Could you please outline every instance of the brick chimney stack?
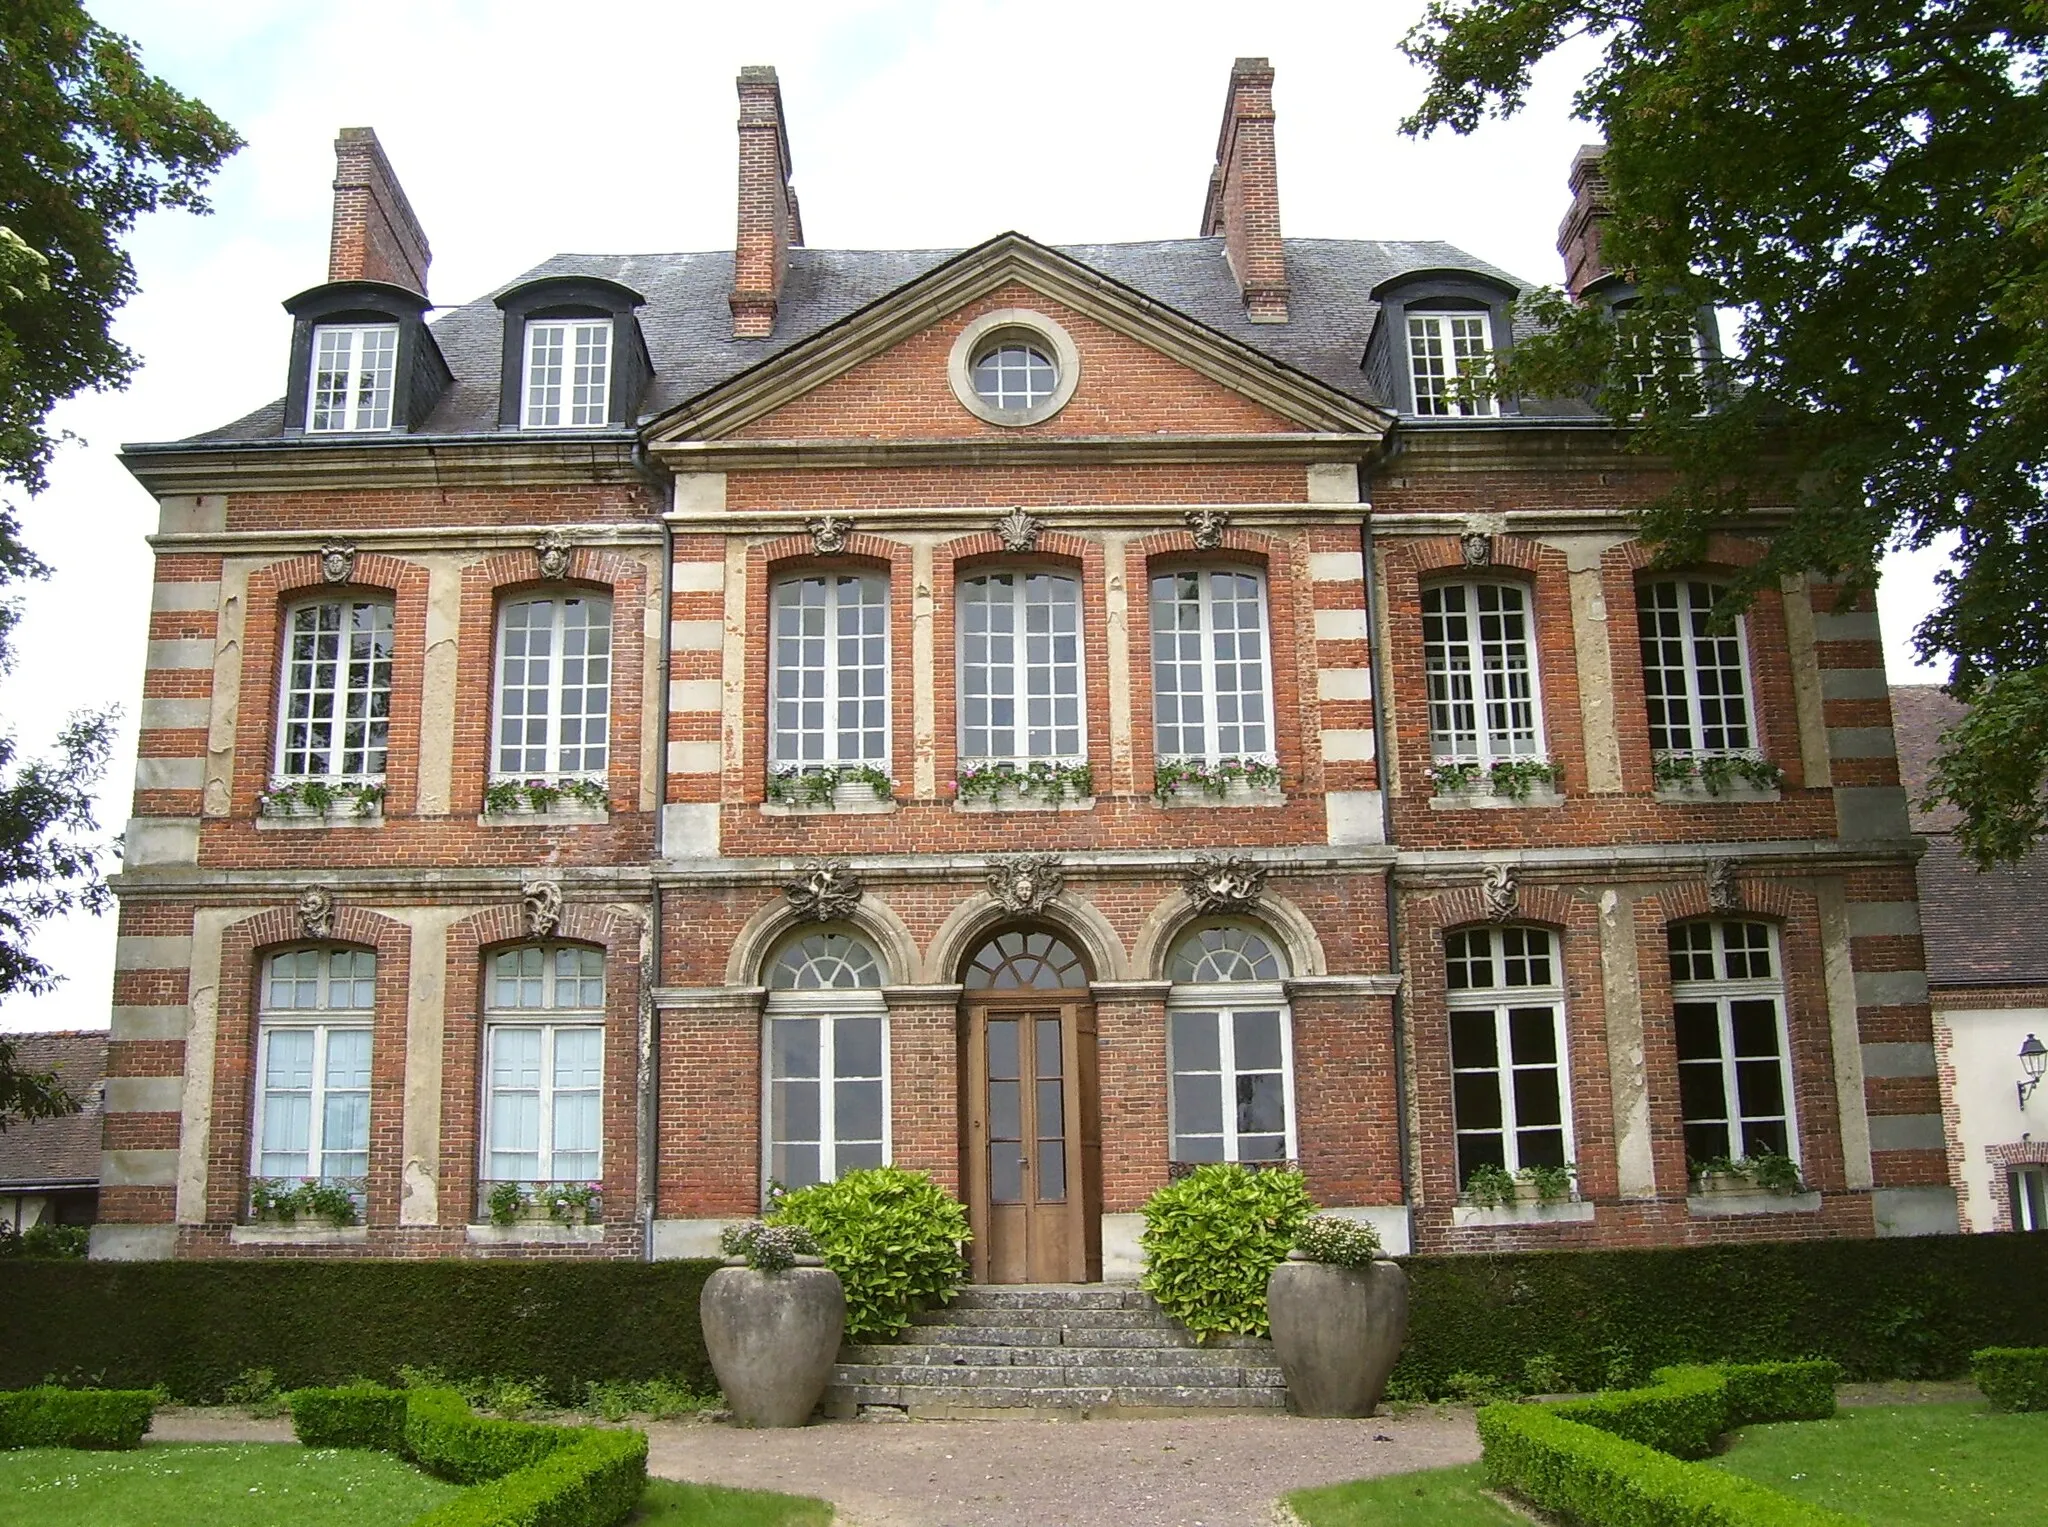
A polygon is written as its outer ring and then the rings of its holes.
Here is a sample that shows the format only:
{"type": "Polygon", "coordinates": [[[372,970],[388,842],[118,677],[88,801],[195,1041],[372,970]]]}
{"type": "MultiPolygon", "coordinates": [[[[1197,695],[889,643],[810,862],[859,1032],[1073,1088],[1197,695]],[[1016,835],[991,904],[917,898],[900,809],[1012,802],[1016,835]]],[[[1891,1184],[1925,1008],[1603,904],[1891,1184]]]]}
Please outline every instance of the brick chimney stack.
{"type": "Polygon", "coordinates": [[[779,296],[786,271],[788,250],[803,244],[798,201],[790,182],[792,165],[778,79],[772,66],[744,66],[736,82],[740,101],[738,215],[733,288],[730,298],[734,338],[769,338],[773,333],[779,296]]]}
{"type": "Polygon", "coordinates": [[[1221,234],[1250,319],[1254,323],[1287,323],[1287,280],[1281,232],[1272,94],[1274,71],[1266,58],[1239,58],[1232,68],[1215,165],[1209,184],[1202,221],[1202,237],[1221,234]]]}
{"type": "Polygon", "coordinates": [[[329,282],[365,280],[392,283],[425,296],[431,256],[428,241],[371,127],[342,128],[335,143],[336,163],[329,275],[329,282]]]}
{"type": "Polygon", "coordinates": [[[1559,228],[1557,247],[1564,260],[1566,288],[1575,299],[1609,272],[1601,250],[1602,227],[1610,209],[1607,181],[1604,172],[1605,144],[1584,145],[1574,157],[1569,179],[1574,202],[1559,228]]]}

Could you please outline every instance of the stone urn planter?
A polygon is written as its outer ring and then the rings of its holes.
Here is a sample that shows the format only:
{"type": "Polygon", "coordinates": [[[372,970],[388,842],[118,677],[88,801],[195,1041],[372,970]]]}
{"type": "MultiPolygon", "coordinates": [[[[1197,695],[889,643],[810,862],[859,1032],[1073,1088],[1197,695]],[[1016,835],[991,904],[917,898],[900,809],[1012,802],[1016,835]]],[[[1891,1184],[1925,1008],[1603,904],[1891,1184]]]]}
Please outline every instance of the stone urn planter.
{"type": "Polygon", "coordinates": [[[1361,1417],[1373,1415],[1403,1344],[1407,1328],[1408,1290],[1405,1272],[1391,1260],[1379,1260],[1364,1268],[1309,1261],[1294,1251],[1268,1277],[1268,1306],[1275,1353],[1286,1383],[1288,1410],[1305,1417],[1361,1417]]]}
{"type": "Polygon", "coordinates": [[[815,1257],[799,1257],[795,1266],[773,1272],[755,1271],[736,1258],[707,1278],[700,1297],[700,1315],[707,1353],[736,1423],[750,1427],[798,1427],[808,1422],[825,1389],[839,1350],[845,1319],[845,1299],[839,1277],[815,1257]]]}

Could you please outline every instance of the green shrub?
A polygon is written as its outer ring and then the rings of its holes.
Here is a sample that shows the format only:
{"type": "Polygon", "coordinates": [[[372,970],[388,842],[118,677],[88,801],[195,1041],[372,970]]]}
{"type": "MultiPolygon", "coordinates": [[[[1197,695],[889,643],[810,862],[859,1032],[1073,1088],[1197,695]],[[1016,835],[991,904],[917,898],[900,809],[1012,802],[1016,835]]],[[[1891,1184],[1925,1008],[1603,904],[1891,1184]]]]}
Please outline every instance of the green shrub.
{"type": "Polygon", "coordinates": [[[1272,1270],[1284,1258],[1315,1208],[1298,1170],[1252,1170],[1238,1164],[1220,1163],[1201,1166],[1154,1194],[1144,1207],[1145,1228],[1140,1239],[1147,1258],[1142,1282],[1166,1312],[1195,1332],[1267,1333],[1266,1285],[1272,1270]]]}
{"type": "Polygon", "coordinates": [[[64,1389],[52,1385],[0,1393],[0,1448],[53,1447],[106,1450],[135,1448],[148,1430],[159,1395],[149,1390],[64,1389]]]}
{"type": "Polygon", "coordinates": [[[1649,1387],[1600,1394],[1589,1399],[1563,1402],[1547,1407],[1553,1414],[1636,1442],[1676,1458],[1697,1459],[1711,1455],[1722,1433],[1728,1429],[1729,1383],[1719,1370],[1706,1367],[1682,1367],[1665,1370],[1659,1383],[1649,1387]]]}
{"type": "Polygon", "coordinates": [[[1493,1405],[1479,1411],[1478,1424],[1488,1480],[1553,1515],[1589,1527],[1864,1527],[1856,1519],[1789,1498],[1741,1477],[1670,1457],[1642,1444],[1568,1419],[1549,1406],[1493,1405]]]}
{"type": "Polygon", "coordinates": [[[288,1409],[284,1395],[277,1387],[275,1370],[267,1367],[247,1369],[224,1390],[222,1398],[227,1405],[243,1407],[257,1418],[272,1418],[286,1414],[288,1409]]]}
{"type": "Polygon", "coordinates": [[[1727,1383],[1727,1431],[1763,1423],[1828,1419],[1836,1414],[1835,1386],[1842,1376],[1838,1364],[1822,1359],[1772,1363],[1718,1365],[1709,1370],[1685,1367],[1660,1369],[1652,1378],[1661,1384],[1682,1373],[1705,1371],[1717,1372],[1727,1383]]]}
{"type": "Polygon", "coordinates": [[[801,1226],[814,1237],[824,1260],[841,1279],[847,1304],[846,1337],[849,1341],[886,1339],[900,1332],[918,1310],[949,1301],[967,1275],[960,1247],[970,1236],[965,1208],[922,1172],[890,1167],[849,1171],[834,1182],[819,1184],[782,1195],[766,1218],[771,1225],[801,1226]]]}
{"type": "Polygon", "coordinates": [[[19,1233],[10,1225],[0,1224],[0,1258],[83,1259],[87,1255],[90,1233],[88,1227],[41,1222],[19,1233]]]}
{"type": "Polygon", "coordinates": [[[338,1387],[299,1389],[286,1396],[296,1437],[302,1445],[315,1448],[348,1448],[395,1452],[404,1452],[407,1399],[405,1391],[364,1383],[338,1387]]]}
{"type": "Polygon", "coordinates": [[[571,1439],[572,1429],[475,1416],[462,1396],[453,1389],[407,1390],[404,1435],[405,1451],[427,1472],[458,1483],[472,1484],[500,1477],[537,1462],[571,1439]]]}
{"type": "Polygon", "coordinates": [[[613,1527],[631,1516],[646,1485],[647,1437],[638,1431],[554,1428],[568,1433],[570,1440],[535,1463],[470,1490],[437,1509],[415,1519],[411,1527],[613,1527]]]}
{"type": "Polygon", "coordinates": [[[1380,1237],[1372,1225],[1333,1214],[1315,1214],[1304,1221],[1296,1237],[1294,1249],[1312,1262],[1353,1267],[1368,1267],[1383,1254],[1380,1237]]]}
{"type": "Polygon", "coordinates": [[[1988,1347],[1971,1354],[1971,1375],[1994,1409],[2008,1411],[2048,1411],[2048,1347],[2021,1348],[1988,1347]]]}

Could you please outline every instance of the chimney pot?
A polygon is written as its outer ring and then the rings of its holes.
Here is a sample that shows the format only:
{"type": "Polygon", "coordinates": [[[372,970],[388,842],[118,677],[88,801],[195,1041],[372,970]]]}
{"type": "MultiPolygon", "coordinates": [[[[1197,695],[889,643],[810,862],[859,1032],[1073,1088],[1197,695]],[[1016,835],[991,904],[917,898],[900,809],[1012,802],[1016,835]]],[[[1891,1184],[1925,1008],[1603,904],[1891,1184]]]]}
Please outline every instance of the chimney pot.
{"type": "Polygon", "coordinates": [[[385,282],[425,295],[431,256],[427,238],[371,127],[342,128],[335,143],[336,167],[328,281],[335,282],[363,280],[385,282]]]}
{"type": "Polygon", "coordinates": [[[747,66],[738,75],[739,117],[738,219],[731,304],[734,338],[766,338],[772,335],[790,248],[803,246],[798,200],[790,182],[792,164],[778,79],[773,67],[747,66]]]}
{"type": "Polygon", "coordinates": [[[1557,247],[1564,261],[1566,287],[1574,299],[1610,272],[1601,249],[1603,225],[1611,209],[1604,164],[1605,144],[1593,144],[1582,147],[1573,158],[1569,179],[1573,202],[1559,229],[1557,247]]]}
{"type": "Polygon", "coordinates": [[[1239,58],[1232,69],[1214,169],[1209,182],[1201,227],[1202,237],[1221,235],[1250,320],[1256,323],[1288,322],[1288,289],[1280,221],[1272,91],[1274,71],[1266,58],[1239,58]]]}

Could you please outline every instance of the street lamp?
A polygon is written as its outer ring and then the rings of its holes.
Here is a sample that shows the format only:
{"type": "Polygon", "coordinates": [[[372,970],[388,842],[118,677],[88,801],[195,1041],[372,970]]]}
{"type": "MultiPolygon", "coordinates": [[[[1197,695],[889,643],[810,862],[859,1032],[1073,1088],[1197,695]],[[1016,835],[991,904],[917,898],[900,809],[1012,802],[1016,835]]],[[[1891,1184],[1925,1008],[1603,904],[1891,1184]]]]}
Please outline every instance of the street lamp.
{"type": "Polygon", "coordinates": [[[2031,1094],[2040,1085],[2044,1071],[2048,1069],[2048,1048],[2034,1034],[2028,1033],[2017,1056],[2028,1079],[2016,1084],[2019,1105],[2023,1110],[2031,1094]]]}

